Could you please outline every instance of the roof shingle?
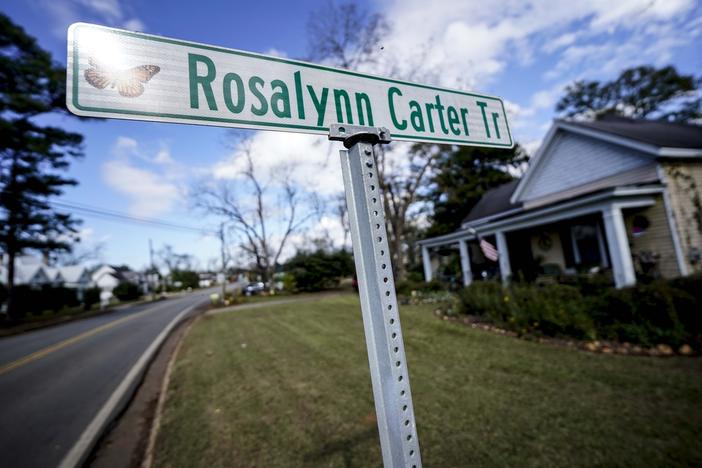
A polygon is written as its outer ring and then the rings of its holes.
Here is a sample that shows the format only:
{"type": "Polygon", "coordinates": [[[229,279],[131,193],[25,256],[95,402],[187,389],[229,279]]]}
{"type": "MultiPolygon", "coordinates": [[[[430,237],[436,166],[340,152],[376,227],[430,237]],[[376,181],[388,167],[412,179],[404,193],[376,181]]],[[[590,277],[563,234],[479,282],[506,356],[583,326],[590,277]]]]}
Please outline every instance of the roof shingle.
{"type": "Polygon", "coordinates": [[[563,122],[572,125],[595,130],[627,138],[659,147],[672,148],[702,149],[702,126],[695,125],[652,120],[634,119],[616,116],[606,116],[598,120],[589,122],[568,120],[563,122]]]}

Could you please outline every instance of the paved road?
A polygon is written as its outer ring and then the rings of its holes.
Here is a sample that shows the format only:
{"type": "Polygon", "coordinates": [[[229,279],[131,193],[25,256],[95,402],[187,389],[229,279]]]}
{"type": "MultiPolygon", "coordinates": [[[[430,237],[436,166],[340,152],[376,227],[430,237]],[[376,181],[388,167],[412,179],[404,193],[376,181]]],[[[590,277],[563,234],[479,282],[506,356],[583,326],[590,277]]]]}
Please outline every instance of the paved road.
{"type": "Polygon", "coordinates": [[[183,310],[208,300],[209,290],[154,303],[137,305],[99,316],[15,336],[0,338],[0,467],[50,467],[57,466],[138,359],[164,328],[183,310]]]}

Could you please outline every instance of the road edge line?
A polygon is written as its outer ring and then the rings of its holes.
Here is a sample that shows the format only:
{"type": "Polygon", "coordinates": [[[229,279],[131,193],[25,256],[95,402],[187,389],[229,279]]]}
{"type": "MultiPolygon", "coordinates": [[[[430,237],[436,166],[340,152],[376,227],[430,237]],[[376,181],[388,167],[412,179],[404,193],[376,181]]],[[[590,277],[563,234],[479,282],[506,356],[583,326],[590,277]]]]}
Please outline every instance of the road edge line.
{"type": "Polygon", "coordinates": [[[97,413],[68,453],[64,456],[58,468],[74,468],[82,465],[109,424],[130,399],[144,374],[148,365],[152,360],[160,347],[170,333],[183,318],[188,313],[200,304],[193,304],[180,312],[161,332],[149,346],[130,369],[127,374],[97,413]]]}

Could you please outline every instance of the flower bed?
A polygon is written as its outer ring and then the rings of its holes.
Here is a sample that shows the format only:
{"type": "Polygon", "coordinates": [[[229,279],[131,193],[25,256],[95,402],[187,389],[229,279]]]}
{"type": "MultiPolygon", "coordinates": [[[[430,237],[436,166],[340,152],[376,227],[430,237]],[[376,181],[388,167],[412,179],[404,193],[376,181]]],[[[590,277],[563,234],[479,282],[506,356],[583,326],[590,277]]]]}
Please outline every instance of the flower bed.
{"type": "Polygon", "coordinates": [[[684,355],[693,349],[700,349],[702,344],[702,301],[700,294],[702,287],[702,274],[672,281],[659,281],[623,289],[605,288],[591,288],[557,284],[541,285],[518,283],[505,287],[496,282],[476,282],[458,293],[458,306],[445,306],[442,313],[449,315],[475,316],[479,322],[495,326],[521,336],[547,337],[578,340],[584,343],[598,343],[590,346],[599,349],[631,349],[635,346],[642,349],[658,349],[660,354],[667,354],[668,349],[685,350],[684,355]]]}

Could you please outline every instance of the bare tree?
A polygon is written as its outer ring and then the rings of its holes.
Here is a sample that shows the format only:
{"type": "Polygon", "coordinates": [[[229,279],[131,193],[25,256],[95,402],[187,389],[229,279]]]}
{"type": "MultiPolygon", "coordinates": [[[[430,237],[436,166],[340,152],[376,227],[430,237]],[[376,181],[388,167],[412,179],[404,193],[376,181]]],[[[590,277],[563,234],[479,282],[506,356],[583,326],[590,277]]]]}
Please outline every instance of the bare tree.
{"type": "Polygon", "coordinates": [[[219,258],[217,257],[209,257],[206,262],[206,268],[207,272],[218,272],[221,267],[221,263],[219,258]]]}
{"type": "Polygon", "coordinates": [[[224,303],[226,299],[227,271],[228,264],[231,258],[231,255],[228,248],[226,240],[226,222],[221,222],[219,226],[218,232],[218,236],[220,241],[220,255],[221,265],[222,283],[221,287],[222,291],[221,301],[224,303]]]}
{"type": "Polygon", "coordinates": [[[338,219],[343,231],[343,241],[342,248],[346,248],[348,240],[350,233],[350,229],[348,213],[345,194],[341,192],[332,197],[333,206],[334,212],[338,218],[338,219]]]}
{"type": "Polygon", "coordinates": [[[348,3],[338,4],[330,0],[321,11],[316,11],[309,19],[307,24],[310,59],[317,61],[328,61],[338,66],[349,69],[354,69],[360,66],[375,62],[378,58],[377,52],[382,47],[381,42],[383,38],[389,30],[389,26],[384,16],[377,13],[369,13],[361,9],[354,3],[348,3]]]}
{"type": "Polygon", "coordinates": [[[391,158],[390,153],[381,148],[377,153],[379,180],[383,195],[384,205],[387,222],[388,240],[390,245],[396,276],[401,279],[406,275],[408,260],[407,251],[411,247],[408,243],[407,234],[416,230],[416,222],[421,210],[416,209],[422,190],[425,189],[433,166],[439,153],[438,145],[412,144],[406,152],[402,151],[402,158],[391,158]]]}
{"type": "Polygon", "coordinates": [[[96,262],[102,260],[106,247],[105,242],[98,242],[91,245],[78,244],[72,247],[71,251],[58,252],[53,256],[52,261],[54,264],[62,266],[70,266],[84,264],[90,262],[96,262]]]}
{"type": "MultiPolygon", "coordinates": [[[[408,80],[434,81],[437,71],[423,68],[429,48],[417,51],[412,60],[398,63],[396,54],[384,54],[382,41],[390,31],[390,25],[381,14],[369,14],[353,3],[340,4],[329,2],[324,11],[311,16],[308,25],[310,57],[316,60],[322,60],[337,66],[354,69],[371,66],[382,74],[408,80]]],[[[405,277],[408,260],[408,240],[405,233],[415,230],[419,211],[415,207],[418,200],[417,196],[425,186],[438,153],[436,145],[406,145],[407,152],[387,151],[380,147],[377,155],[379,181],[384,194],[384,205],[388,228],[388,239],[391,247],[396,275],[401,279],[405,277]]],[[[335,208],[346,234],[345,197],[334,198],[335,208]],[[337,207],[341,204],[345,205],[342,210],[337,207]]]]}
{"type": "Polygon", "coordinates": [[[239,247],[252,260],[265,281],[271,279],[285,247],[293,234],[300,232],[309,220],[319,215],[320,208],[317,196],[306,194],[292,179],[294,167],[283,164],[276,167],[265,180],[256,171],[252,156],[251,141],[243,140],[239,146],[240,157],[244,158],[244,166],[235,181],[222,181],[216,184],[202,184],[193,191],[195,207],[206,213],[221,217],[230,227],[231,231],[239,240],[239,247]]]}
{"type": "Polygon", "coordinates": [[[159,250],[157,254],[162,263],[167,268],[169,275],[178,270],[192,270],[196,268],[197,261],[193,255],[176,253],[171,245],[166,244],[159,250]]]}

